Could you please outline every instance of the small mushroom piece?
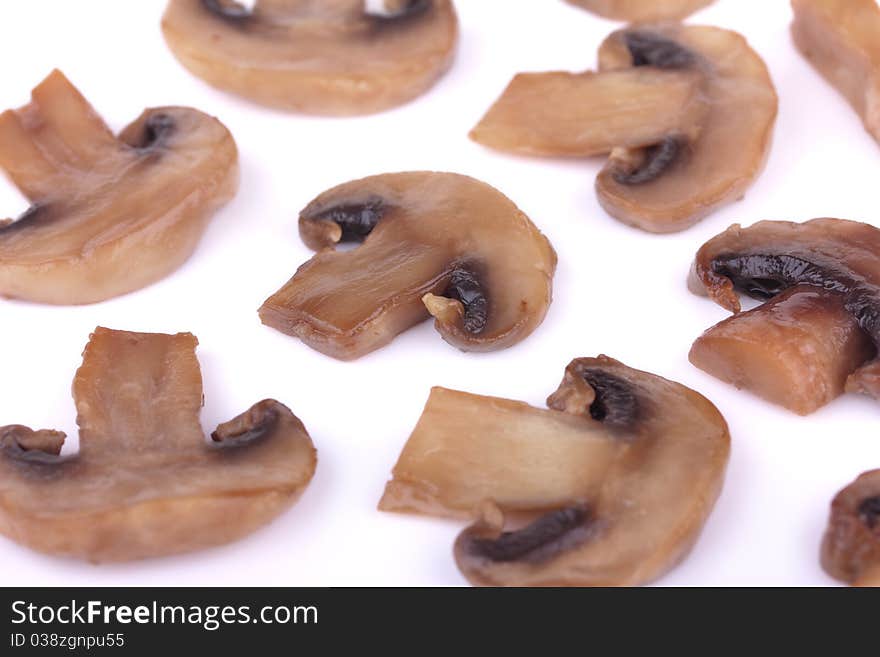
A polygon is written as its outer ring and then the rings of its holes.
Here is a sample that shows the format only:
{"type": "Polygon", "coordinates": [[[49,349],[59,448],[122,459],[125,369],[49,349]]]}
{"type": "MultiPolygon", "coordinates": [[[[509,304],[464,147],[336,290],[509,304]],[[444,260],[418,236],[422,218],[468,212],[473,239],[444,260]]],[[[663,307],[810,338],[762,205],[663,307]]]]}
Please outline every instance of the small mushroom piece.
{"type": "Polygon", "coordinates": [[[257,0],[253,10],[234,0],[170,0],[162,22],[164,36],[173,53],[187,69],[213,86],[274,108],[320,115],[357,115],[381,111],[411,100],[428,90],[453,63],[459,27],[452,0],[393,0],[382,3],[357,0],[257,0]]]}
{"type": "Polygon", "coordinates": [[[792,30],[795,44],[806,59],[847,99],[863,120],[866,128],[876,140],[880,141],[880,39],[880,8],[875,0],[792,0],[794,15],[792,30]]]}
{"type": "Polygon", "coordinates": [[[490,351],[508,347],[527,337],[543,320],[551,300],[556,255],[546,238],[509,199],[488,185],[468,177],[446,173],[419,172],[381,175],[343,184],[320,195],[299,216],[300,235],[306,244],[319,252],[259,309],[262,323],[299,338],[315,350],[343,360],[355,359],[390,342],[398,334],[433,315],[437,329],[446,341],[464,351],[490,351]],[[338,242],[363,242],[351,251],[334,251],[338,242]]]}
{"type": "Polygon", "coordinates": [[[654,66],[682,68],[695,67],[702,71],[706,80],[703,90],[709,109],[696,139],[683,139],[681,135],[671,135],[662,142],[640,149],[617,147],[595,182],[600,203],[609,214],[623,222],[651,232],[664,233],[686,229],[722,206],[741,198],[763,169],[769,153],[778,109],[777,95],[765,63],[740,34],[713,27],[672,24],[634,26],[615,32],[601,46],[599,55],[600,71],[617,71],[633,67],[654,66]]]}
{"type": "Polygon", "coordinates": [[[821,547],[821,563],[826,572],[834,578],[858,586],[880,587],[880,470],[873,470],[863,474],[835,497],[832,503],[829,523],[821,547]]]}
{"type": "Polygon", "coordinates": [[[313,476],[316,465],[316,451],[302,423],[284,406],[275,400],[264,400],[237,418],[217,428],[208,445],[198,419],[203,400],[200,368],[194,352],[198,341],[190,334],[167,335],[135,333],[98,328],[92,335],[73,384],[80,438],[80,452],[72,457],[58,456],[65,435],[58,432],[36,432],[18,425],[0,428],[0,533],[28,547],[49,554],[100,562],[129,560],[173,554],[226,543],[241,538],[277,516],[298,498],[313,476]]]}
{"type": "Polygon", "coordinates": [[[802,224],[766,221],[745,229],[736,225],[706,243],[698,252],[691,277],[691,287],[696,293],[705,294],[736,315],[710,330],[694,344],[690,359],[697,367],[801,414],[808,414],[840,395],[845,390],[860,390],[880,398],[875,357],[880,334],[880,230],[863,223],[834,219],[817,219],[802,224]],[[739,292],[767,302],[755,310],[740,314],[739,292]]]}
{"type": "Polygon", "coordinates": [[[30,105],[0,114],[0,166],[30,200],[33,206],[15,222],[0,222],[0,295],[53,304],[90,304],[139,289],[169,275],[190,257],[214,213],[235,195],[238,182],[237,148],[228,130],[217,120],[196,110],[178,107],[148,109],[116,138],[64,74],[56,70],[34,89],[30,105]]]}
{"type": "Polygon", "coordinates": [[[704,76],[696,70],[666,70],[650,67],[604,73],[587,72],[578,74],[559,72],[518,74],[470,135],[473,140],[499,150],[527,155],[586,157],[610,153],[616,147],[640,148],[660,143],[670,136],[680,136],[684,139],[696,137],[708,108],[702,89],[704,76]]]}
{"type": "Polygon", "coordinates": [[[636,585],[656,579],[680,562],[692,548],[720,492],[729,454],[729,434],[723,417],[709,401],[690,389],[604,357],[575,359],[568,367],[561,386],[548,400],[549,411],[516,402],[435,388],[419,422],[402,453],[379,506],[382,510],[477,518],[476,524],[462,533],[455,544],[456,561],[464,574],[473,584],[524,586],[553,585],[591,586],[636,585]],[[505,515],[533,519],[522,528],[504,532],[505,515]]]}
{"type": "Polygon", "coordinates": [[[606,18],[630,22],[639,22],[683,19],[695,12],[713,3],[715,0],[565,0],[571,4],[581,7],[606,18]]]}

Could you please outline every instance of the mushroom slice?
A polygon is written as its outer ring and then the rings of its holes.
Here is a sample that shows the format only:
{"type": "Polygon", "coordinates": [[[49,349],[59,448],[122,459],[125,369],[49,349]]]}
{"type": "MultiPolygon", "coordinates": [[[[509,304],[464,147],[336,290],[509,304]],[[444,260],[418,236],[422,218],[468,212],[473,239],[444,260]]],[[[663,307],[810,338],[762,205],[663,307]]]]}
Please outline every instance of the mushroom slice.
{"type": "Polygon", "coordinates": [[[476,524],[459,535],[455,549],[457,564],[471,583],[485,585],[635,585],[658,578],[684,558],[696,540],[721,489],[729,453],[729,436],[725,420],[711,403],[691,389],[603,357],[577,359],[568,366],[561,387],[548,399],[549,411],[510,401],[434,388],[421,419],[403,451],[381,501],[379,509],[461,517],[479,516],[476,524]],[[504,533],[505,514],[533,519],[525,527],[504,533]]]}
{"type": "Polygon", "coordinates": [[[677,61],[699,67],[706,76],[705,95],[710,108],[697,140],[686,140],[673,136],[646,149],[617,148],[613,151],[596,184],[599,201],[607,212],[619,220],[651,232],[664,233],[688,228],[721,206],[741,198],[763,169],[770,149],[778,107],[777,95],[764,62],[738,33],[713,27],[661,24],[631,27],[612,34],[601,46],[599,56],[600,70],[607,71],[677,61]]]}
{"type": "Polygon", "coordinates": [[[880,8],[875,0],[792,0],[795,18],[792,29],[795,44],[804,56],[851,104],[860,115],[867,130],[880,142],[880,39],[880,8]]]}
{"type": "Polygon", "coordinates": [[[565,0],[571,4],[581,7],[606,18],[630,22],[658,21],[663,20],[682,19],[714,2],[714,0],[565,0]]]}
{"type": "Polygon", "coordinates": [[[700,368],[804,415],[812,412],[845,390],[866,392],[880,398],[878,362],[873,360],[880,338],[880,230],[863,223],[834,219],[817,219],[802,224],[765,221],[744,229],[737,224],[705,244],[697,254],[690,283],[696,293],[705,293],[737,316],[709,330],[694,346],[690,360],[700,368]],[[740,314],[739,292],[769,302],[750,313],[740,314]]]}
{"type": "Polygon", "coordinates": [[[217,120],[193,109],[174,107],[148,109],[116,138],[64,74],[55,71],[33,90],[32,103],[18,110],[0,113],[0,166],[33,204],[16,222],[0,222],[0,291],[2,295],[53,304],[81,304],[97,302],[144,287],[170,274],[191,256],[213,214],[235,194],[238,182],[237,149],[230,132],[217,120]]]}
{"type": "Polygon", "coordinates": [[[518,74],[470,135],[472,139],[484,145],[504,151],[528,155],[585,157],[606,154],[621,146],[639,148],[661,142],[670,136],[696,136],[709,106],[701,92],[704,76],[696,70],[667,70],[651,67],[601,73],[587,72],[579,74],[560,72],[518,74]]]}
{"type": "Polygon", "coordinates": [[[69,457],[58,456],[65,434],[11,426],[0,428],[0,531],[15,541],[48,554],[87,559],[95,562],[133,560],[199,549],[239,539],[274,518],[296,500],[315,474],[316,452],[303,424],[284,406],[275,400],[265,400],[213,432],[213,444],[207,444],[198,419],[203,400],[201,375],[195,352],[197,341],[191,334],[166,335],[134,333],[98,328],[92,335],[73,384],[80,438],[79,454],[69,457]]]}
{"type": "Polygon", "coordinates": [[[836,579],[859,586],[880,586],[880,469],[865,473],[836,496],[832,502],[829,523],[822,545],[820,562],[827,573],[836,579]]]}
{"type": "Polygon", "coordinates": [[[321,115],[353,115],[377,112],[410,101],[430,88],[452,64],[457,43],[458,23],[452,0],[395,0],[375,3],[363,0],[258,0],[251,11],[235,0],[170,0],[162,24],[165,39],[174,54],[187,69],[214,86],[271,107],[321,115]]]}
{"type": "Polygon", "coordinates": [[[259,312],[264,324],[297,337],[316,350],[340,359],[355,359],[388,343],[397,335],[433,314],[436,328],[447,342],[465,351],[488,351],[508,347],[527,337],[542,321],[550,304],[556,256],[548,241],[519,209],[497,190],[472,178],[448,173],[419,172],[380,175],[344,184],[322,194],[305,208],[299,218],[300,234],[307,245],[320,252],[300,268],[289,282],[265,302],[259,312]],[[332,247],[343,242],[364,242],[351,251],[339,252],[332,247]]]}

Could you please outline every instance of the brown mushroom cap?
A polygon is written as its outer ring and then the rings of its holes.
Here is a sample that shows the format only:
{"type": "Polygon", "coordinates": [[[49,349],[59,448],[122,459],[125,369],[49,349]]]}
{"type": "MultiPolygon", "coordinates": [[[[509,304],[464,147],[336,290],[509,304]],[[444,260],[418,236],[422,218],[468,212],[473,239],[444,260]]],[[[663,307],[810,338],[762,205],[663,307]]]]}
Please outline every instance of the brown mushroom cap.
{"type": "Polygon", "coordinates": [[[683,19],[698,10],[712,4],[715,0],[565,0],[571,4],[581,7],[604,17],[611,19],[632,22],[657,21],[662,20],[683,19]]]}
{"type": "Polygon", "coordinates": [[[729,436],[725,420],[708,400],[684,386],[629,368],[605,356],[594,359],[577,359],[569,365],[560,388],[548,400],[550,412],[507,400],[482,397],[441,389],[434,389],[419,423],[403,451],[380,503],[380,509],[462,517],[479,514],[478,523],[460,535],[455,550],[459,567],[471,583],[485,585],[634,585],[656,579],[683,559],[696,540],[721,489],[729,453],[729,436]],[[533,512],[541,515],[520,531],[503,532],[505,512],[533,512]]]}
{"type": "Polygon", "coordinates": [[[853,584],[867,586],[880,586],[880,470],[874,470],[863,474],[835,497],[832,503],[829,524],[822,543],[821,562],[824,569],[834,578],[853,584]]]}
{"type": "Polygon", "coordinates": [[[217,429],[208,445],[198,419],[203,402],[201,374],[195,354],[196,338],[189,334],[168,335],[133,333],[98,328],[92,335],[73,385],[80,436],[80,453],[71,457],[58,457],[65,434],[35,431],[19,426],[0,427],[0,532],[18,542],[46,553],[100,562],[130,560],[194,550],[235,540],[273,519],[297,499],[314,475],[317,452],[302,424],[284,405],[272,400],[263,401],[217,429]]]}
{"type": "Polygon", "coordinates": [[[548,241],[519,209],[497,190],[472,178],[450,173],[417,172],[381,175],[347,183],[319,195],[300,215],[300,234],[308,246],[320,251],[299,269],[290,281],[264,303],[259,312],[264,324],[299,338],[316,350],[340,359],[355,359],[388,343],[398,334],[433,315],[436,328],[447,342],[465,351],[485,351],[506,348],[525,338],[542,322],[551,300],[556,255],[548,241]],[[341,241],[364,241],[352,251],[335,251],[333,247],[341,241]]]}
{"type": "Polygon", "coordinates": [[[705,244],[697,254],[690,285],[695,292],[708,294],[715,302],[737,314],[741,309],[738,292],[772,303],[715,327],[697,342],[692,353],[692,363],[800,413],[809,413],[841,393],[845,378],[847,390],[860,390],[880,398],[876,362],[870,361],[880,340],[880,230],[864,223],[835,219],[817,219],[802,224],[766,221],[744,229],[737,224],[705,244]],[[808,381],[816,384],[812,391],[805,386],[808,381]]]}
{"type": "Polygon", "coordinates": [[[364,0],[258,0],[252,12],[233,0],[170,0],[161,26],[170,49],[186,68],[212,85],[272,107],[322,115],[350,115],[377,112],[409,101],[429,89],[451,65],[455,52],[459,27],[452,0],[418,0],[395,4],[397,8],[379,16],[368,12],[364,0]]]}
{"type": "Polygon", "coordinates": [[[795,43],[803,55],[837,90],[845,96],[861,117],[867,130],[880,142],[880,41],[880,8],[875,0],[791,0],[795,18],[792,28],[795,43]]]}
{"type": "Polygon", "coordinates": [[[764,62],[738,33],[713,27],[672,24],[633,26],[614,33],[602,44],[599,54],[600,71],[617,71],[663,61],[699,67],[707,77],[704,92],[710,109],[696,140],[670,139],[649,149],[616,148],[596,182],[598,197],[605,210],[615,218],[648,231],[662,233],[688,228],[721,206],[741,198],[763,169],[770,149],[778,107],[777,95],[764,62]]]}
{"type": "Polygon", "coordinates": [[[235,194],[238,182],[237,150],[231,134],[219,121],[195,110],[176,107],[149,109],[116,138],[64,74],[55,71],[34,89],[30,105],[0,114],[0,165],[32,203],[32,208],[16,221],[0,225],[0,291],[2,295],[53,304],[79,304],[95,302],[136,290],[167,276],[190,257],[213,214],[235,194]]]}

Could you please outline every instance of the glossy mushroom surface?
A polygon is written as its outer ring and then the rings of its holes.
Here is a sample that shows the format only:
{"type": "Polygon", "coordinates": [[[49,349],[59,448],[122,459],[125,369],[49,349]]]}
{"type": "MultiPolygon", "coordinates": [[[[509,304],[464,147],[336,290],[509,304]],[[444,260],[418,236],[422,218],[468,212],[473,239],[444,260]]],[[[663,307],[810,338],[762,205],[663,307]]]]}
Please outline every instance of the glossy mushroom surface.
{"type": "Polygon", "coordinates": [[[89,304],[140,289],[170,274],[191,256],[213,215],[236,193],[238,182],[237,147],[228,130],[218,120],[192,109],[177,107],[148,109],[116,138],[75,87],[57,70],[33,90],[32,101],[25,107],[0,113],[0,166],[31,202],[31,208],[15,221],[0,222],[0,295],[51,304],[89,304]]]}
{"type": "Polygon", "coordinates": [[[76,456],[59,456],[65,434],[13,425],[0,428],[0,532],[27,547],[50,554],[98,562],[132,560],[195,550],[239,539],[277,516],[297,499],[314,475],[317,452],[301,422],[284,406],[275,400],[264,400],[228,423],[218,426],[209,445],[198,420],[203,401],[201,373],[195,354],[196,338],[190,334],[166,335],[123,332],[99,328],[92,335],[73,383],[81,445],[76,456]]]}
{"type": "Polygon", "coordinates": [[[638,22],[682,19],[714,2],[714,0],[565,0],[571,4],[581,7],[606,18],[630,22],[638,22]]]}
{"type": "Polygon", "coordinates": [[[693,347],[690,360],[699,368],[801,414],[809,414],[849,389],[880,396],[874,359],[880,334],[880,230],[864,223],[835,219],[818,219],[803,223],[764,221],[745,229],[736,225],[706,243],[697,254],[691,279],[692,290],[707,296],[736,315],[708,331],[693,347]],[[745,294],[767,303],[742,315],[739,294],[745,294]]]}
{"type": "Polygon", "coordinates": [[[482,585],[537,586],[582,586],[637,585],[658,578],[684,558],[697,539],[721,489],[729,453],[729,434],[723,417],[707,399],[685,387],[604,357],[576,359],[569,365],[560,388],[548,399],[548,411],[517,402],[440,389],[433,389],[425,411],[401,455],[380,504],[379,509],[478,519],[456,541],[455,554],[459,567],[471,583],[482,585]],[[505,530],[515,517],[521,527],[505,530]]]}
{"type": "Polygon", "coordinates": [[[826,572],[836,579],[859,586],[880,587],[880,469],[865,473],[836,496],[832,502],[829,523],[821,547],[821,563],[826,572]]]}
{"type": "Polygon", "coordinates": [[[602,44],[599,54],[599,71],[617,71],[644,66],[678,69],[698,68],[705,76],[703,93],[709,109],[696,138],[671,134],[663,141],[646,148],[616,148],[595,182],[600,203],[609,214],[621,221],[651,232],[664,233],[686,229],[724,205],[742,198],[763,169],[770,151],[778,107],[778,98],[765,63],[740,34],[720,28],[674,24],[633,26],[614,33],[602,44]]]}
{"type": "Polygon", "coordinates": [[[259,313],[264,324],[299,338],[314,349],[340,359],[354,359],[383,346],[400,333],[433,315],[437,329],[446,341],[464,351],[486,351],[507,348],[528,336],[543,320],[551,300],[556,255],[546,238],[508,198],[488,185],[468,177],[446,173],[418,172],[380,175],[343,184],[320,195],[299,216],[300,233],[305,243],[319,253],[298,269],[293,278],[263,304],[259,313]],[[341,242],[362,242],[351,251],[337,251],[334,247],[341,242]]]}
{"type": "Polygon", "coordinates": [[[608,153],[610,158],[596,180],[599,202],[614,218],[647,231],[661,233],[684,230],[725,204],[742,197],[763,168],[771,145],[778,104],[776,93],[764,63],[739,34],[718,28],[663,23],[638,25],[613,33],[599,48],[599,72],[518,74],[470,135],[485,146],[526,155],[583,157],[608,153]]]}
{"type": "Polygon", "coordinates": [[[880,8],[875,0],[792,0],[794,15],[792,32],[796,46],[821,75],[847,99],[862,119],[866,128],[876,140],[880,141],[880,8]]]}
{"type": "Polygon", "coordinates": [[[362,0],[258,0],[252,10],[233,0],[170,0],[162,22],[164,37],[175,56],[189,71],[216,87],[271,107],[319,115],[353,115],[377,112],[407,102],[427,91],[450,68],[455,54],[458,32],[457,16],[451,0],[414,0],[386,2],[381,6],[362,0]]]}

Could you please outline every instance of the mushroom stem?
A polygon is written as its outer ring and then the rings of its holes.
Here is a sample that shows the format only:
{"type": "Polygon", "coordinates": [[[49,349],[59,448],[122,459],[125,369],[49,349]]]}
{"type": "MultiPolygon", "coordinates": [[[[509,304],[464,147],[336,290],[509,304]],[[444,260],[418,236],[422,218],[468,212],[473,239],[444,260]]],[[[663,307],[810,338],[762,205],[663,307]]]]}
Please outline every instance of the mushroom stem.
{"type": "Polygon", "coordinates": [[[770,401],[802,415],[810,414],[841,395],[851,374],[877,353],[873,343],[847,309],[841,296],[813,286],[801,285],[792,288],[756,309],[735,315],[705,332],[694,344],[690,353],[690,360],[695,366],[724,381],[749,390],[770,401]]]}

